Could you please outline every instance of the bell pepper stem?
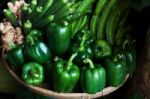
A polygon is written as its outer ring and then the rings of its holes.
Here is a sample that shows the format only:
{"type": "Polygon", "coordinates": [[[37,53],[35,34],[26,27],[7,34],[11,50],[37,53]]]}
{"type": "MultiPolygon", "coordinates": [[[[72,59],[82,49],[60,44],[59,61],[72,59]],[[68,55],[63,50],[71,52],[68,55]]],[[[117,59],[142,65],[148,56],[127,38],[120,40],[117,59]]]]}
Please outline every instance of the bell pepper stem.
{"type": "Polygon", "coordinates": [[[85,39],[85,35],[83,35],[80,45],[80,50],[83,50],[84,48],[85,39]]]}
{"type": "Polygon", "coordinates": [[[123,44],[123,50],[124,48],[125,50],[127,43],[129,47],[129,41],[127,40],[125,40],[123,44]]]}
{"type": "Polygon", "coordinates": [[[73,59],[77,56],[77,53],[76,53],[72,54],[72,55],[69,59],[67,65],[67,69],[68,71],[71,67],[73,59]]]}
{"type": "Polygon", "coordinates": [[[34,41],[32,37],[31,36],[27,36],[26,41],[28,43],[32,45],[34,44],[34,41]]]}
{"type": "Polygon", "coordinates": [[[84,63],[88,63],[90,68],[93,69],[91,68],[95,68],[95,67],[91,59],[86,59],[85,58],[84,63]]]}

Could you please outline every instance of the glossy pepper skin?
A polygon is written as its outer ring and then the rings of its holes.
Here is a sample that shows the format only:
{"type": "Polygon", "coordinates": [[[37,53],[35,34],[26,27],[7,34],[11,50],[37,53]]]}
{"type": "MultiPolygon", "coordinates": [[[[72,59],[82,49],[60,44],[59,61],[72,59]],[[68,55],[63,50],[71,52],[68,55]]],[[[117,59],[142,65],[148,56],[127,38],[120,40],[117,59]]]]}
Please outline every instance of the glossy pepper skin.
{"type": "Polygon", "coordinates": [[[71,29],[67,22],[62,23],[64,24],[50,23],[48,26],[47,33],[47,37],[49,45],[49,46],[54,53],[55,51],[55,54],[59,55],[65,53],[69,47],[70,45],[71,36],[71,32],[70,28],[71,29]]]}
{"type": "Polygon", "coordinates": [[[133,73],[135,71],[136,67],[136,53],[134,44],[134,40],[130,41],[129,40],[125,40],[123,45],[123,49],[125,57],[126,57],[126,62],[128,67],[128,71],[129,73],[133,73]]]}
{"type": "Polygon", "coordinates": [[[58,92],[71,92],[79,79],[80,75],[80,71],[77,65],[73,64],[72,61],[76,56],[78,54],[73,54],[67,62],[61,59],[56,59],[54,65],[55,63],[54,67],[55,65],[53,72],[53,80],[54,90],[58,92]]]}
{"type": "Polygon", "coordinates": [[[27,35],[26,38],[26,43],[24,52],[25,52],[27,58],[31,60],[28,61],[35,61],[42,64],[46,62],[50,59],[51,55],[51,52],[48,47],[44,42],[40,41],[33,40],[35,39],[31,36],[29,35],[27,35]]]}
{"type": "Polygon", "coordinates": [[[126,61],[128,67],[128,71],[129,73],[133,73],[135,71],[136,67],[136,53],[135,49],[129,49],[125,51],[126,61]]]}
{"type": "Polygon", "coordinates": [[[28,36],[32,37],[34,41],[38,41],[42,39],[41,38],[44,33],[42,31],[35,29],[34,29],[30,31],[28,35],[28,36]]]}
{"type": "Polygon", "coordinates": [[[92,49],[90,45],[93,41],[93,38],[89,38],[91,37],[89,31],[83,30],[75,36],[75,39],[71,47],[71,53],[78,53],[76,58],[73,60],[78,64],[83,64],[83,60],[87,58],[88,58],[92,59],[93,55],[93,53],[92,49]]]}
{"type": "Polygon", "coordinates": [[[106,81],[106,73],[104,68],[100,65],[98,65],[94,66],[93,62],[91,61],[93,60],[87,59],[84,61],[90,65],[85,67],[87,68],[83,69],[83,71],[81,73],[81,86],[83,91],[87,93],[94,94],[97,92],[101,91],[105,87],[106,81]]]}
{"type": "Polygon", "coordinates": [[[32,85],[38,85],[42,83],[44,79],[44,70],[43,66],[38,63],[34,62],[30,62],[30,63],[25,64],[22,69],[22,78],[27,84],[32,85]]]}
{"type": "Polygon", "coordinates": [[[114,60],[112,59],[106,59],[105,62],[106,73],[108,85],[111,86],[117,87],[117,86],[121,85],[124,81],[127,74],[128,69],[125,61],[123,61],[115,59],[114,60]]]}
{"type": "Polygon", "coordinates": [[[23,45],[19,45],[17,46],[9,51],[8,50],[7,57],[7,58],[11,64],[16,68],[14,69],[20,69],[25,62],[25,59],[23,51],[24,46],[23,45]]]}
{"type": "Polygon", "coordinates": [[[93,43],[93,48],[94,58],[97,59],[104,58],[110,56],[112,53],[111,47],[109,43],[107,41],[103,40],[96,40],[94,44],[93,43]]]}

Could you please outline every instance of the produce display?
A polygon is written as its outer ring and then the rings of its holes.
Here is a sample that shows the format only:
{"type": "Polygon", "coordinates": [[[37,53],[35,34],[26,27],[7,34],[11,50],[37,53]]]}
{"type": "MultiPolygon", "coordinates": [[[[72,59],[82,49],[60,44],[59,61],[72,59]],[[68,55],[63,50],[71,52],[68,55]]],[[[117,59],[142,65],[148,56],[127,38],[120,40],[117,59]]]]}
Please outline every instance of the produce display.
{"type": "Polygon", "coordinates": [[[3,53],[6,55],[6,60],[11,66],[14,71],[25,83],[29,85],[40,86],[46,83],[50,86],[50,90],[57,92],[69,93],[71,92],[76,93],[76,92],[80,93],[85,92],[85,93],[94,94],[101,91],[108,86],[116,87],[124,83],[127,74],[130,74],[134,72],[136,68],[136,51],[134,46],[135,42],[131,35],[131,26],[127,23],[127,19],[129,14],[130,8],[127,1],[123,1],[113,0],[30,0],[26,1],[22,0],[13,0],[7,3],[8,8],[3,10],[5,17],[0,24],[1,37],[3,53]]]}

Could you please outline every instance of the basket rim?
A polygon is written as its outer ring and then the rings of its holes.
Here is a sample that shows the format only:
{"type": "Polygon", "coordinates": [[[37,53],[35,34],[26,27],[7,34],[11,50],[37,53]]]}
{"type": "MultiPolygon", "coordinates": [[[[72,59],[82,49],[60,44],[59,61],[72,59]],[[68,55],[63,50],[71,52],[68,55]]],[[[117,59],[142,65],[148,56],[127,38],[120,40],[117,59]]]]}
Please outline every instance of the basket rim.
{"type": "Polygon", "coordinates": [[[96,94],[80,93],[59,93],[49,89],[45,89],[41,87],[32,85],[29,85],[24,82],[11,68],[8,63],[7,63],[5,54],[2,52],[2,59],[4,63],[5,67],[9,73],[13,76],[13,79],[14,77],[16,81],[24,87],[25,87],[30,90],[38,94],[39,94],[50,97],[63,97],[63,99],[66,98],[64,99],[69,98],[80,98],[82,99],[82,97],[88,97],[84,99],[87,99],[96,98],[104,96],[109,94],[115,91],[121,87],[126,82],[130,76],[130,74],[127,74],[124,82],[120,85],[116,87],[109,86],[104,88],[102,91],[96,93],[96,94]]]}

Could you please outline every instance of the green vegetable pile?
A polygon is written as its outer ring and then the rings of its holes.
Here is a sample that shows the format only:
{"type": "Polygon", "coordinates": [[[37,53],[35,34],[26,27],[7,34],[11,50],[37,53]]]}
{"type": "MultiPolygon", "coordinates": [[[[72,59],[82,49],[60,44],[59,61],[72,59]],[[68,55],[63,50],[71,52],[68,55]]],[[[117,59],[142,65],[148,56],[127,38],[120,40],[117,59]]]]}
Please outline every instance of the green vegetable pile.
{"type": "MultiPolygon", "coordinates": [[[[110,86],[116,87],[120,85],[125,81],[126,75],[134,72],[136,68],[136,53],[134,44],[135,42],[131,35],[131,27],[127,23],[127,19],[129,12],[129,6],[127,1],[120,2],[116,0],[31,0],[21,5],[23,6],[19,9],[20,13],[19,15],[15,15],[11,9],[4,9],[4,15],[6,16],[6,20],[10,22],[14,28],[20,27],[22,31],[23,38],[23,42],[18,44],[16,43],[10,42],[9,50],[6,50],[7,58],[8,62],[12,65],[16,72],[22,79],[26,83],[30,85],[40,85],[46,83],[51,86],[51,90],[58,92],[84,92],[92,94],[102,91],[105,87],[110,86]]],[[[4,40],[2,44],[5,44],[4,40]]]]}

